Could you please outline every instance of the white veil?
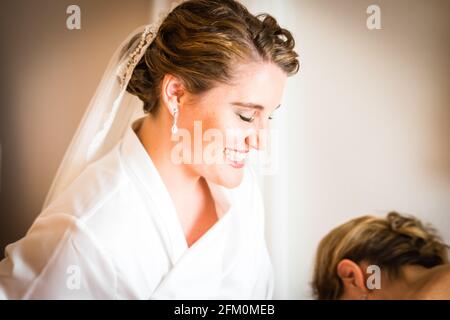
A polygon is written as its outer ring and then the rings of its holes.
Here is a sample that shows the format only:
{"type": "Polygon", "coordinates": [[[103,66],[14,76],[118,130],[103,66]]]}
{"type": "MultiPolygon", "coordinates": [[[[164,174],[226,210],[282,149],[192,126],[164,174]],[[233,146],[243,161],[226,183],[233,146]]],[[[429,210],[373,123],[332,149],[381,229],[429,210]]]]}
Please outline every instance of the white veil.
{"type": "Polygon", "coordinates": [[[135,119],[144,115],[142,102],[136,97],[126,92],[126,88],[130,79],[133,70],[156,35],[161,20],[153,24],[142,26],[133,31],[122,43],[113,55],[98,87],[88,106],[86,111],[69,146],[66,151],[62,161],[54,178],[43,205],[43,210],[92,162],[106,154],[122,137],[126,129],[135,119]]]}

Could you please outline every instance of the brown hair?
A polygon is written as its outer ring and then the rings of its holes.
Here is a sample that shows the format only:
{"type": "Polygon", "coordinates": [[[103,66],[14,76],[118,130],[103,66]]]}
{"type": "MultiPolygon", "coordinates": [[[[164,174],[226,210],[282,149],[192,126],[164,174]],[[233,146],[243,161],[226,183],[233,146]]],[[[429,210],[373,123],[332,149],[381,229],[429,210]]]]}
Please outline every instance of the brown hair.
{"type": "Polygon", "coordinates": [[[280,27],[275,19],[267,14],[252,15],[242,4],[233,0],[191,0],[178,5],[163,21],[154,40],[134,69],[127,91],[135,95],[144,102],[144,111],[153,113],[157,109],[160,99],[160,85],[164,75],[168,73],[180,78],[187,90],[193,94],[200,94],[212,88],[218,83],[232,83],[234,68],[236,61],[257,61],[272,62],[277,65],[289,76],[297,73],[299,68],[298,55],[293,49],[295,44],[294,39],[289,31],[280,27]]]}
{"type": "Polygon", "coordinates": [[[319,299],[338,299],[343,293],[343,284],[337,273],[337,266],[342,259],[349,259],[357,263],[364,261],[374,264],[387,271],[388,275],[392,277],[400,276],[400,267],[407,265],[418,265],[428,268],[443,264],[448,263],[447,252],[448,248],[430,226],[426,227],[416,218],[409,216],[404,216],[394,212],[389,212],[386,218],[379,218],[371,216],[365,216],[354,219],[334,229],[324,237],[320,243],[317,251],[312,285],[315,297],[319,299]]]}

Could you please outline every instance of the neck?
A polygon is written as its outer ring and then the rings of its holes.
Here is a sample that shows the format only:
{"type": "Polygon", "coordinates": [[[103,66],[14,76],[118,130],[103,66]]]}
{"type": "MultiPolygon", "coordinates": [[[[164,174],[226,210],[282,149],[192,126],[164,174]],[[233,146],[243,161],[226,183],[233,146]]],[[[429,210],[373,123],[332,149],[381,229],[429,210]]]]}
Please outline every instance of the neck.
{"type": "Polygon", "coordinates": [[[386,274],[382,277],[381,288],[378,293],[375,293],[375,295],[382,299],[407,299],[415,294],[423,285],[426,277],[424,276],[428,273],[429,269],[421,266],[413,265],[402,266],[401,268],[399,276],[393,279],[388,278],[386,274]]]}
{"type": "Polygon", "coordinates": [[[162,116],[155,116],[149,113],[144,119],[137,133],[138,136],[145,149],[151,158],[170,194],[174,202],[178,203],[186,198],[185,193],[189,194],[190,191],[195,192],[201,183],[201,177],[190,170],[187,165],[174,163],[171,159],[171,151],[176,142],[171,140],[171,133],[170,129],[171,125],[170,119],[166,119],[162,116]]]}

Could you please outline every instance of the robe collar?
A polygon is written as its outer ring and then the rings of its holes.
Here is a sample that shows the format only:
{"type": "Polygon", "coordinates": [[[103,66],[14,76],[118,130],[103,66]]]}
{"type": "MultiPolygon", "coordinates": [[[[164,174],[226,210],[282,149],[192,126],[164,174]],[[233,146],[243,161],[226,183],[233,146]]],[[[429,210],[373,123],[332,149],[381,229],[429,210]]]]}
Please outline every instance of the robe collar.
{"type": "MultiPolygon", "coordinates": [[[[167,233],[165,235],[170,244],[168,249],[174,265],[188,248],[187,242],[184,235],[174,204],[168,190],[150,156],[145,149],[138,137],[136,133],[142,123],[144,117],[136,120],[127,128],[120,147],[121,158],[125,165],[132,171],[134,178],[138,180],[145,190],[145,194],[152,202],[166,226],[167,233]]],[[[204,237],[220,224],[223,217],[228,215],[231,210],[231,198],[228,190],[224,187],[207,181],[209,187],[216,207],[216,211],[219,219],[193,246],[202,241],[204,237]]]]}

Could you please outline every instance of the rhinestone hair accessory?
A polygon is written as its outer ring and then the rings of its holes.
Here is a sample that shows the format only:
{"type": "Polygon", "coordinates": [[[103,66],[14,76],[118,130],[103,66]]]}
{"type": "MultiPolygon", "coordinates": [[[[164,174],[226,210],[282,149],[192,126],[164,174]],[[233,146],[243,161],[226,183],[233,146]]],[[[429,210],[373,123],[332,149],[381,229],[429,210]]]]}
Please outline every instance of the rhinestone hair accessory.
{"type": "Polygon", "coordinates": [[[169,10],[165,12],[161,12],[158,16],[158,20],[156,22],[146,26],[141,36],[138,44],[134,50],[130,53],[127,60],[119,68],[118,76],[121,87],[123,88],[129,77],[133,71],[139,61],[143,55],[145,51],[152,42],[156,36],[160,26],[165,19],[170,13],[173,9],[182,3],[187,0],[179,0],[171,3],[169,10]]]}
{"type": "Polygon", "coordinates": [[[118,75],[120,84],[123,87],[126,82],[127,78],[130,76],[143,54],[143,51],[146,50],[150,43],[152,42],[156,35],[158,27],[155,23],[150,25],[146,26],[140,38],[140,40],[137,46],[130,54],[128,58],[124,63],[124,65],[120,66],[118,75]]]}

